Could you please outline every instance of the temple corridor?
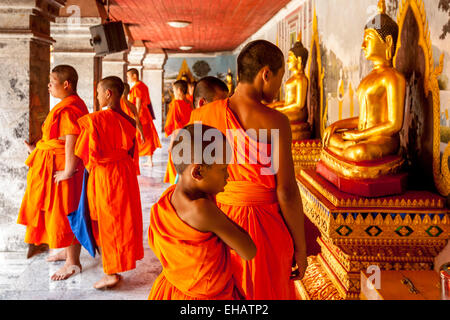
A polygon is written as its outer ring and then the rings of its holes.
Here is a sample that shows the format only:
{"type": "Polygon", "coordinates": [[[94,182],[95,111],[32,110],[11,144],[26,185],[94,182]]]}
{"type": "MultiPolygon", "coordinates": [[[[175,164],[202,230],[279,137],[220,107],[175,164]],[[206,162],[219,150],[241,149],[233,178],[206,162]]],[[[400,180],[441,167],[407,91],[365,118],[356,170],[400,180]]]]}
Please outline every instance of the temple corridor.
{"type": "MultiPolygon", "coordinates": [[[[144,248],[145,252],[144,259],[138,261],[136,269],[122,273],[123,279],[115,288],[107,290],[95,290],[92,285],[103,276],[103,272],[100,255],[92,258],[83,247],[81,254],[82,273],[63,281],[51,281],[49,277],[62,266],[65,262],[46,262],[48,251],[26,260],[26,251],[14,252],[0,252],[0,300],[124,300],[141,300],[147,298],[154,281],[161,271],[161,265],[149,247],[147,240],[147,232],[149,224],[151,207],[168,185],[162,183],[167,163],[167,151],[169,139],[160,134],[161,143],[163,147],[155,152],[153,160],[155,166],[151,167],[141,166],[141,174],[138,178],[140,188],[143,213],[144,237],[144,248]]],[[[142,156],[140,162],[147,161],[142,156]]]]}

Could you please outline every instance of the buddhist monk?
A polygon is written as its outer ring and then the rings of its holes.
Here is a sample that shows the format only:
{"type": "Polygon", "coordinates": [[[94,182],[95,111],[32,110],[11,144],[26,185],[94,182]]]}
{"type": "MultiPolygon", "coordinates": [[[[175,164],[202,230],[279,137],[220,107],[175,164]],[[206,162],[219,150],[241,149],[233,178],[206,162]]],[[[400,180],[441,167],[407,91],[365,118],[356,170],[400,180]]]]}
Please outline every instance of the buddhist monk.
{"type": "Polygon", "coordinates": [[[194,104],[193,99],[195,87],[196,87],[197,83],[198,82],[194,81],[192,82],[188,82],[188,90],[186,94],[186,98],[193,106],[194,104]]]}
{"type": "Polygon", "coordinates": [[[251,238],[244,230],[227,218],[225,214],[218,208],[213,200],[213,196],[222,191],[227,182],[226,141],[225,136],[215,128],[194,124],[182,129],[174,141],[173,150],[175,168],[180,177],[178,183],[169,187],[163,194],[157,203],[152,207],[148,237],[150,246],[162,264],[163,270],[154,283],[148,299],[158,300],[190,300],[194,299],[211,300],[229,300],[242,298],[242,293],[233,276],[230,264],[230,248],[246,261],[255,257],[256,248],[251,238]],[[216,137],[211,141],[204,139],[206,131],[216,137]],[[207,148],[214,149],[214,152],[207,152],[207,148]]]}
{"type": "Polygon", "coordinates": [[[143,165],[153,166],[152,155],[157,148],[161,148],[161,145],[158,134],[155,127],[148,107],[151,103],[148,87],[143,82],[139,80],[139,74],[138,70],[133,68],[127,71],[127,81],[131,84],[131,89],[129,95],[129,101],[136,106],[137,111],[139,115],[140,122],[142,125],[144,138],[142,141],[138,139],[139,156],[148,156],[148,161],[143,165]]]}
{"type": "Polygon", "coordinates": [[[174,98],[170,104],[164,129],[167,137],[171,136],[171,140],[169,146],[169,155],[167,167],[164,179],[164,183],[175,184],[176,172],[171,157],[171,151],[174,138],[177,136],[178,130],[184,127],[189,121],[191,112],[193,111],[192,104],[186,99],[187,87],[187,82],[183,80],[177,80],[173,85],[174,98]]]}
{"type": "Polygon", "coordinates": [[[199,80],[196,85],[194,91],[193,96],[194,108],[199,108],[206,104],[213,102],[213,101],[225,99],[228,95],[229,91],[227,85],[221,80],[215,77],[211,76],[207,76],[199,80]]]}
{"type": "Polygon", "coordinates": [[[294,280],[303,278],[307,263],[302,204],[295,178],[291,149],[292,136],[288,118],[278,111],[265,106],[261,101],[272,102],[279,91],[284,73],[284,57],[278,47],[264,40],[258,40],[249,43],[243,48],[237,59],[239,83],[232,98],[216,101],[193,111],[191,118],[192,123],[199,121],[206,125],[212,126],[227,134],[227,139],[233,147],[235,162],[228,166],[229,178],[224,192],[218,194],[216,200],[219,207],[227,216],[246,230],[255,242],[258,250],[254,260],[246,261],[232,253],[236,273],[245,293],[247,299],[295,299],[294,280]],[[261,159],[264,152],[271,155],[268,161],[261,159]]]}
{"type": "Polygon", "coordinates": [[[135,162],[138,157],[136,137],[136,122],[121,110],[120,101],[124,88],[122,80],[117,77],[107,77],[100,81],[97,88],[99,105],[103,110],[84,116],[78,120],[81,130],[75,149],[75,154],[82,159],[89,174],[87,186],[87,196],[94,236],[101,250],[104,273],[104,277],[94,284],[94,288],[99,289],[113,287],[121,280],[119,273],[136,268],[136,261],[143,259],[143,227],[140,195],[136,172],[135,162]]]}
{"type": "Polygon", "coordinates": [[[88,113],[86,105],[77,94],[78,75],[73,67],[66,65],[59,65],[52,69],[48,86],[49,92],[52,96],[61,100],[49,113],[42,126],[42,139],[38,141],[36,145],[24,141],[31,152],[25,163],[29,168],[26,191],[19,212],[18,223],[27,226],[25,238],[25,243],[38,245],[46,242],[51,249],[62,248],[67,248],[55,256],[49,257],[48,261],[66,260],[64,266],[51,276],[51,280],[64,280],[82,269],[79,258],[81,247],[72,232],[67,216],[76,210],[80,199],[84,167],[82,162],[75,156],[74,149],[80,130],[77,120],[88,113]]]}

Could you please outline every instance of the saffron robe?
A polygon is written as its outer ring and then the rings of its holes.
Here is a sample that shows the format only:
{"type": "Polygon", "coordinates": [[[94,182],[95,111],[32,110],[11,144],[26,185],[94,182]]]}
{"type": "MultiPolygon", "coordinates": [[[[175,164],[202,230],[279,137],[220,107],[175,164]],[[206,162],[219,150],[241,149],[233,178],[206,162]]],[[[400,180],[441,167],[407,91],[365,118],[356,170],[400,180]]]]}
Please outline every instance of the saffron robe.
{"type": "Polygon", "coordinates": [[[171,199],[176,185],[171,185],[162,195],[158,202],[152,206],[148,233],[149,245],[162,264],[163,270],[154,282],[149,296],[149,300],[222,300],[241,299],[242,295],[236,285],[230,266],[230,251],[228,246],[212,232],[201,232],[190,226],[180,219],[171,203],[171,199]]]}
{"type": "Polygon", "coordinates": [[[63,248],[73,244],[78,243],[72,232],[67,215],[77,209],[81,193],[84,168],[83,163],[79,162],[76,173],[72,177],[57,184],[54,181],[54,173],[65,169],[65,141],[57,138],[69,135],[78,135],[80,131],[77,120],[89,112],[84,102],[76,94],[62,99],[49,113],[42,126],[42,138],[28,157],[25,163],[29,168],[27,179],[27,185],[19,212],[17,223],[27,226],[25,238],[26,243],[37,245],[43,243],[48,244],[50,248],[63,248]]]}
{"type": "MultiPolygon", "coordinates": [[[[170,103],[168,112],[164,129],[167,137],[171,135],[175,130],[180,129],[187,125],[189,121],[191,114],[192,110],[191,104],[183,100],[174,100],[170,103]]],[[[172,159],[170,151],[169,153],[167,167],[164,179],[164,183],[174,184],[177,175],[172,159]]]]}
{"type": "Polygon", "coordinates": [[[109,274],[119,273],[136,268],[136,262],[144,257],[143,244],[143,228],[141,204],[139,187],[137,179],[135,162],[138,155],[136,144],[136,128],[126,119],[115,111],[109,109],[89,114],[78,120],[81,129],[81,133],[76,143],[75,154],[82,159],[89,172],[89,177],[87,185],[87,196],[90,213],[93,224],[93,231],[97,244],[102,248],[101,252],[104,272],[109,274]]]}
{"type": "Polygon", "coordinates": [[[271,152],[271,145],[256,141],[249,137],[228,105],[230,99],[226,99],[213,102],[193,111],[190,121],[192,123],[199,121],[203,124],[217,128],[226,135],[228,128],[237,136],[237,143],[231,144],[234,138],[228,133],[227,139],[233,147],[234,153],[234,163],[228,165],[229,179],[224,191],[216,196],[217,205],[228,217],[247,231],[255,243],[257,250],[255,258],[249,261],[243,260],[232,250],[232,256],[234,272],[245,293],[246,299],[267,300],[280,299],[284,300],[296,298],[294,283],[290,278],[292,267],[294,250],[293,241],[280,210],[276,192],[276,177],[269,163],[263,165],[261,155],[270,156],[271,152]],[[266,170],[265,175],[260,174],[262,169],[266,170]],[[249,161],[252,156],[254,161],[249,161]]]}
{"type": "MultiPolygon", "coordinates": [[[[135,105],[136,105],[137,98],[141,98],[141,105],[139,113],[139,119],[142,125],[145,141],[143,144],[140,139],[137,139],[138,148],[139,152],[139,156],[151,156],[157,148],[161,148],[161,144],[151,115],[148,106],[151,102],[148,88],[143,82],[139,81],[130,89],[129,97],[129,101],[135,105]]],[[[122,106],[123,111],[127,113],[130,117],[134,118],[134,115],[129,111],[127,107],[122,106]]],[[[138,131],[136,135],[140,135],[138,131]]]]}

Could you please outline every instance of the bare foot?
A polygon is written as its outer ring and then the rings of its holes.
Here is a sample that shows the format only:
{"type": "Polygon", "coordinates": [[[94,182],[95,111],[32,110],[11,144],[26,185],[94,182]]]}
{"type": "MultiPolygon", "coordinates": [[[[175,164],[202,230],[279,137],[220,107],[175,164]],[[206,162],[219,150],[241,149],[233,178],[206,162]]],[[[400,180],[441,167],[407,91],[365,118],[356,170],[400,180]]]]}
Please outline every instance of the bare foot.
{"type": "Polygon", "coordinates": [[[51,262],[64,261],[66,260],[66,251],[65,249],[60,251],[57,254],[49,255],[46,260],[47,262],[51,262]]]}
{"type": "Polygon", "coordinates": [[[28,245],[27,260],[35,255],[40,254],[49,250],[49,246],[47,244],[33,245],[35,244],[30,244],[28,245]]]}
{"type": "Polygon", "coordinates": [[[68,265],[66,264],[54,274],[51,276],[51,280],[56,281],[65,280],[74,275],[78,273],[81,273],[82,268],[81,265],[68,265]]]}
{"type": "Polygon", "coordinates": [[[120,281],[122,277],[118,274],[115,274],[111,275],[105,275],[104,277],[94,284],[94,288],[97,289],[102,289],[111,288],[118,284],[120,281]]]}

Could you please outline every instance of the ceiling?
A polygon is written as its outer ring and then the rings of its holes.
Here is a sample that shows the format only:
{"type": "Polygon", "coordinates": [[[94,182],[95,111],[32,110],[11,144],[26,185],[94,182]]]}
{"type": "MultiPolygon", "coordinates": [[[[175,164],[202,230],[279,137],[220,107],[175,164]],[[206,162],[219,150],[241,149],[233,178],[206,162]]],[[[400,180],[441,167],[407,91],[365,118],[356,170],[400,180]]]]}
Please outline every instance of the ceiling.
{"type": "Polygon", "coordinates": [[[291,0],[110,0],[110,15],[113,20],[120,20],[127,24],[133,40],[142,40],[149,51],[164,49],[170,52],[177,52],[198,53],[232,51],[258,30],[291,0]],[[192,24],[181,29],[171,27],[166,23],[171,20],[178,20],[188,21],[192,24]],[[186,51],[180,50],[179,46],[192,46],[192,50],[186,51]]]}

